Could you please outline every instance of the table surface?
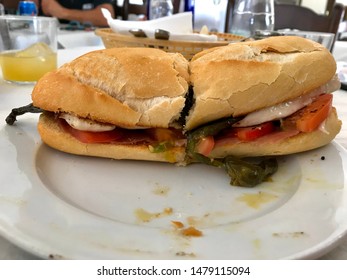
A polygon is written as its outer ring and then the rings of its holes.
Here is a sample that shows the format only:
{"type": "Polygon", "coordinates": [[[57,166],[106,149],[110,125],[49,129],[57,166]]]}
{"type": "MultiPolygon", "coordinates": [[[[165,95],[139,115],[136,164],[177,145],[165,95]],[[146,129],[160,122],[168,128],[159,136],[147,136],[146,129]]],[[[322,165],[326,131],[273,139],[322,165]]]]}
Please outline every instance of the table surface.
{"type": "MultiPolygon", "coordinates": [[[[58,64],[60,65],[86,52],[97,49],[103,48],[102,41],[92,33],[80,32],[72,33],[74,32],[61,32],[60,37],[62,45],[67,49],[58,51],[58,64]]],[[[337,109],[339,117],[343,122],[342,130],[336,138],[335,141],[347,148],[347,91],[340,90],[334,93],[334,105],[337,109]]],[[[39,259],[39,258],[23,250],[0,236],[0,259],[18,260],[31,259],[39,259]]],[[[320,258],[320,259],[333,260],[347,260],[347,237],[341,239],[337,247],[320,258]]],[[[335,48],[333,53],[337,61],[347,61],[347,42],[336,42],[335,48]]],[[[0,80],[0,90],[4,82],[0,80]]],[[[7,108],[9,112],[12,108],[7,108]]],[[[5,108],[4,104],[0,107],[5,108]]]]}

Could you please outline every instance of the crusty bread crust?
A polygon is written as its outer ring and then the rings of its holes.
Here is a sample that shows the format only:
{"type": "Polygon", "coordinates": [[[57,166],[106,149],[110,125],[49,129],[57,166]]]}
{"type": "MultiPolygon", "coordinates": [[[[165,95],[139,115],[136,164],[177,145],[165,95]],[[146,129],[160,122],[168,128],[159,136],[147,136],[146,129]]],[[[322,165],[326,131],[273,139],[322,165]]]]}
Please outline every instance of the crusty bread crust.
{"type": "Polygon", "coordinates": [[[150,152],[148,146],[144,145],[124,145],[105,143],[107,144],[87,144],[79,141],[68,133],[65,132],[60,126],[56,120],[53,113],[46,112],[42,114],[41,113],[38,124],[38,130],[41,137],[42,141],[52,148],[65,152],[78,155],[101,157],[105,158],[120,159],[154,161],[174,163],[180,163],[184,161],[185,153],[185,147],[178,147],[172,148],[165,152],[157,153],[150,152]]]}
{"type": "Polygon", "coordinates": [[[194,88],[195,104],[191,110],[186,123],[186,129],[189,130],[208,122],[228,116],[241,116],[259,109],[277,104],[304,94],[328,82],[336,74],[336,63],[330,52],[320,44],[303,38],[291,36],[279,36],[262,40],[238,43],[206,50],[194,56],[190,64],[191,82],[194,88]]]}
{"type": "Polygon", "coordinates": [[[324,129],[325,131],[318,129],[309,133],[300,133],[291,137],[279,140],[272,140],[266,136],[255,141],[247,142],[234,142],[226,143],[223,145],[215,147],[209,157],[214,158],[223,158],[229,155],[240,157],[274,156],[292,154],[314,149],[324,146],[331,142],[339,132],[341,128],[341,122],[337,116],[336,109],[332,108],[331,112],[325,122],[324,129]]]}
{"type": "Polygon", "coordinates": [[[171,54],[157,49],[147,48],[114,48],[90,52],[62,66],[56,71],[47,74],[39,80],[33,90],[32,97],[34,105],[48,111],[57,112],[66,112],[79,116],[124,127],[169,127],[174,121],[178,119],[185,103],[185,95],[188,90],[189,77],[188,68],[188,62],[181,54],[171,54]]]}

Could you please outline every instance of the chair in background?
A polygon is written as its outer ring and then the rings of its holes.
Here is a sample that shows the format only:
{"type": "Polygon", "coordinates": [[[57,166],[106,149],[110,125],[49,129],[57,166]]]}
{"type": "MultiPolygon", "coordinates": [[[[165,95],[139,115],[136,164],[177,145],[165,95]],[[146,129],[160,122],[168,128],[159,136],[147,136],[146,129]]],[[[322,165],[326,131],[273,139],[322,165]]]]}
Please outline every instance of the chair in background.
{"type": "Polygon", "coordinates": [[[225,20],[225,25],[224,32],[227,33],[229,32],[229,28],[231,23],[230,21],[232,12],[233,12],[235,4],[235,0],[228,0],[226,11],[225,20]]]}
{"type": "Polygon", "coordinates": [[[119,19],[126,20],[130,19],[129,18],[129,14],[142,15],[147,16],[147,7],[145,3],[141,4],[131,4],[129,0],[125,0],[123,1],[123,5],[120,5],[118,0],[114,0],[113,3],[114,8],[115,12],[115,17],[119,19]]]}
{"type": "MultiPolygon", "coordinates": [[[[343,15],[345,7],[341,4],[337,3],[333,3],[333,6],[331,6],[331,0],[327,5],[327,15],[321,15],[317,14],[312,10],[308,8],[298,5],[284,4],[275,4],[275,30],[288,28],[309,31],[328,32],[336,34],[343,15]]],[[[226,16],[225,31],[226,33],[230,28],[230,21],[232,12],[235,4],[235,0],[229,0],[227,6],[226,16]]]]}
{"type": "MultiPolygon", "coordinates": [[[[147,2],[147,0],[142,0],[143,4],[136,4],[130,3],[130,0],[124,0],[123,2],[123,6],[119,5],[117,0],[114,0],[114,5],[116,16],[117,17],[121,18],[123,20],[128,20],[130,14],[141,15],[148,17],[147,2]]],[[[180,4],[180,0],[172,0],[173,4],[173,13],[175,14],[179,12],[180,4]]]]}
{"type": "Polygon", "coordinates": [[[332,12],[334,6],[336,2],[336,0],[327,0],[326,7],[326,15],[327,15],[332,12]]]}
{"type": "Polygon", "coordinates": [[[181,0],[173,0],[173,13],[175,14],[180,12],[181,0]]]}
{"type": "Polygon", "coordinates": [[[5,13],[8,14],[15,14],[17,13],[18,5],[20,0],[4,0],[0,1],[4,6],[5,8],[5,13]]]}
{"type": "Polygon", "coordinates": [[[331,11],[328,15],[320,15],[316,13],[312,10],[308,8],[302,6],[282,4],[275,4],[275,30],[284,29],[288,28],[291,29],[296,29],[306,31],[327,32],[336,34],[338,30],[344,11],[344,7],[342,4],[336,3],[333,7],[331,11]]]}
{"type": "Polygon", "coordinates": [[[345,8],[342,4],[336,3],[326,15],[320,15],[316,13],[310,9],[305,7],[293,5],[277,4],[275,6],[275,30],[286,29],[296,29],[305,31],[326,32],[335,34],[335,38],[334,42],[337,39],[338,35],[339,26],[342,20],[345,8]]]}

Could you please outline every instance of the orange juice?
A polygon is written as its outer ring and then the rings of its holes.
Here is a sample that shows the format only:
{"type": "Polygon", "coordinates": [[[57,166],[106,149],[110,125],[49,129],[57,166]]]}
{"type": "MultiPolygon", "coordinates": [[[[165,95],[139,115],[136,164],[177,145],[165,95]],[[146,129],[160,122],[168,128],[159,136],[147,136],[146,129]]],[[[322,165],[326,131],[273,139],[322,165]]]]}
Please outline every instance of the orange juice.
{"type": "MultiPolygon", "coordinates": [[[[41,78],[44,74],[57,68],[57,54],[50,50],[42,52],[42,48],[37,51],[37,43],[27,49],[20,51],[7,51],[0,53],[0,62],[2,70],[3,78],[8,81],[19,82],[34,82],[41,78]]],[[[42,45],[39,45],[40,48],[42,45]]]]}

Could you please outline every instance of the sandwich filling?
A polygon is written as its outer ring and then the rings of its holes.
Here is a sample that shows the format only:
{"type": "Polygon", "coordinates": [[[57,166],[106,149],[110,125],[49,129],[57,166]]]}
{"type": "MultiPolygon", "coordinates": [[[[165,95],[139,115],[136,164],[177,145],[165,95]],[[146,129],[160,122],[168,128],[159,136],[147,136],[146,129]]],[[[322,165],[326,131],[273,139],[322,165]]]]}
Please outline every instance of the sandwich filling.
{"type": "MultiPolygon", "coordinates": [[[[217,131],[214,129],[200,135],[199,139],[195,139],[194,152],[201,154],[208,157],[215,147],[234,144],[240,142],[258,141],[266,136],[266,141],[279,141],[296,135],[300,133],[311,132],[317,129],[327,133],[324,128],[324,122],[331,110],[333,96],[329,93],[339,89],[340,83],[336,77],[328,83],[304,95],[277,105],[271,106],[249,114],[243,118],[233,118],[232,124],[228,118],[226,127],[217,131]]],[[[194,133],[197,129],[183,133],[182,129],[168,128],[136,128],[132,129],[117,127],[115,125],[102,123],[65,113],[59,113],[60,124],[64,130],[80,141],[86,143],[114,143],[130,145],[147,145],[152,152],[161,152],[172,147],[182,146],[186,145],[186,140],[187,135],[194,133]]],[[[210,127],[215,125],[215,123],[225,122],[226,119],[205,125],[202,127],[210,127]]]]}
{"type": "Polygon", "coordinates": [[[232,145],[242,142],[260,141],[273,142],[280,141],[296,135],[300,133],[308,133],[313,131],[319,129],[325,133],[329,133],[325,129],[325,121],[331,112],[333,96],[330,92],[337,91],[340,87],[340,82],[335,76],[331,81],[307,94],[301,96],[285,102],[253,112],[236,121],[224,128],[218,131],[211,129],[214,133],[201,135],[200,139],[196,139],[195,152],[208,157],[212,153],[213,149],[222,146],[232,145]]]}
{"type": "Polygon", "coordinates": [[[184,146],[186,142],[182,130],[171,128],[141,128],[127,129],[108,124],[98,122],[76,116],[69,114],[63,113],[58,115],[58,120],[59,124],[64,131],[83,143],[87,143],[91,144],[96,143],[110,143],[122,145],[147,145],[151,152],[163,152],[173,147],[180,147],[184,146]]]}

